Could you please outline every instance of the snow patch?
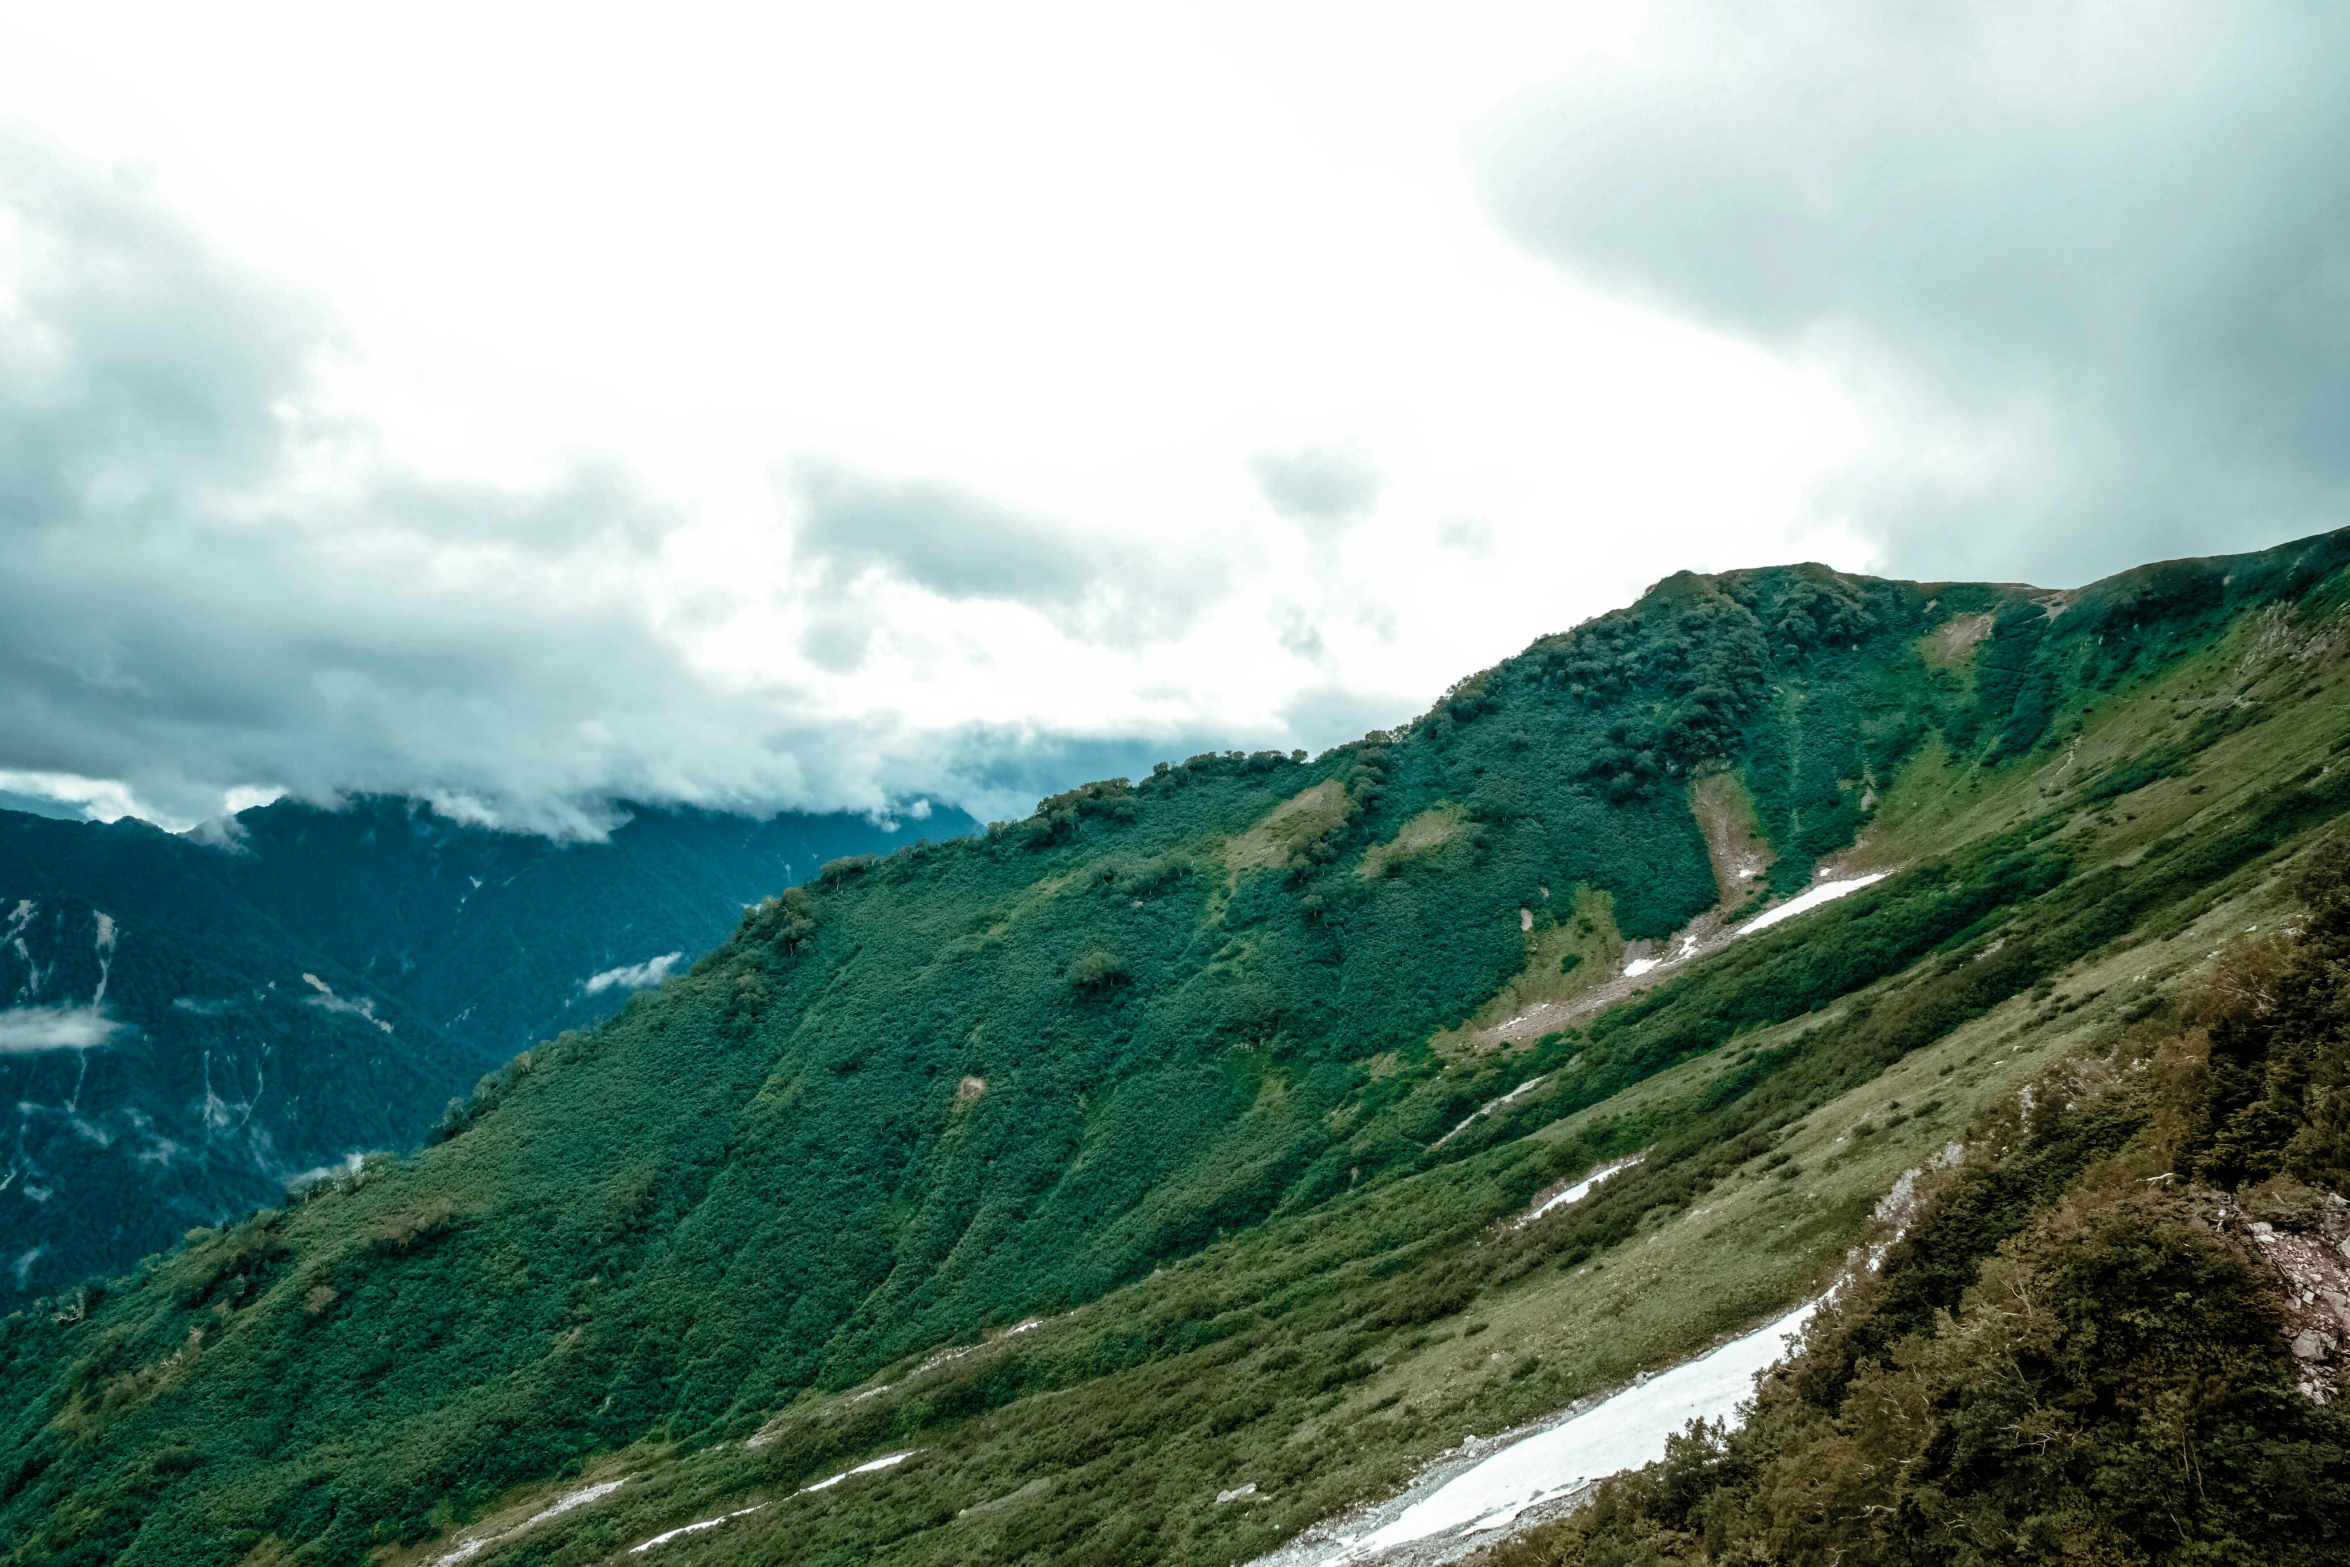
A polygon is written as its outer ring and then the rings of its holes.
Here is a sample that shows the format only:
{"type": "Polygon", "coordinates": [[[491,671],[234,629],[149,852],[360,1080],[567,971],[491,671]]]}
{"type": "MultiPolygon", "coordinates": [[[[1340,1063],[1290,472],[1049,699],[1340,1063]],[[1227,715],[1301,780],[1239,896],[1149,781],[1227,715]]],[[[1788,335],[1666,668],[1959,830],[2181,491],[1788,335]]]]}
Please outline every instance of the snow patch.
{"type": "Polygon", "coordinates": [[[1595,1188],[1624,1170],[1640,1164],[1646,1156],[1643,1152],[1597,1168],[1569,1187],[1541,1201],[1517,1221],[1517,1227],[1521,1228],[1557,1208],[1581,1202],[1595,1188]]]}
{"type": "Polygon", "coordinates": [[[111,974],[111,964],[117,937],[117,928],[111,917],[104,912],[93,911],[95,930],[94,947],[100,963],[100,977],[91,1001],[92,1009],[102,1009],[111,974]]]}
{"type": "Polygon", "coordinates": [[[1889,872],[1879,871],[1848,879],[1822,882],[1783,904],[1757,915],[1734,929],[1732,939],[1767,928],[1885,879],[1889,872]]]}
{"type": "Polygon", "coordinates": [[[1739,1405],[1752,1396],[1754,1378],[1784,1357],[1820,1302],[1816,1299],[1700,1357],[1643,1380],[1588,1409],[1515,1442],[1440,1485],[1382,1527],[1361,1537],[1333,1540],[1333,1550],[1312,1560],[1335,1567],[1445,1533],[1465,1536],[1503,1528],[1529,1507],[1573,1493],[1598,1479],[1654,1461],[1663,1455],[1666,1439],[1695,1419],[1737,1421],[1739,1405]]]}
{"type": "Polygon", "coordinates": [[[455,1567],[490,1547],[512,1539],[544,1522],[599,1500],[620,1488],[632,1477],[623,1476],[618,1479],[591,1485],[558,1497],[554,1502],[510,1529],[465,1540],[433,1560],[431,1567],[455,1567]]]}
{"type": "Polygon", "coordinates": [[[1626,963],[1622,971],[1622,976],[1627,978],[1638,977],[1660,966],[1663,960],[1643,957],[1634,959],[1626,963]]]}
{"type": "Polygon", "coordinates": [[[1431,1147],[1440,1147],[1481,1118],[1507,1105],[1543,1082],[1548,1074],[1527,1080],[1508,1092],[1481,1106],[1439,1138],[1431,1147]]]}
{"type": "Polygon", "coordinates": [[[841,1483],[852,1476],[887,1469],[905,1461],[920,1450],[905,1450],[885,1455],[801,1488],[795,1495],[808,1494],[825,1490],[841,1483]]]}
{"type": "Polygon", "coordinates": [[[684,1525],[657,1535],[631,1548],[631,1554],[641,1553],[686,1535],[717,1527],[725,1522],[762,1510],[767,1504],[761,1503],[728,1513],[684,1525]]]}
{"type": "Polygon", "coordinates": [[[590,1486],[563,1496],[543,1510],[527,1519],[518,1529],[526,1529],[600,1499],[618,1489],[627,1482],[627,1476],[619,1479],[590,1486]]]}

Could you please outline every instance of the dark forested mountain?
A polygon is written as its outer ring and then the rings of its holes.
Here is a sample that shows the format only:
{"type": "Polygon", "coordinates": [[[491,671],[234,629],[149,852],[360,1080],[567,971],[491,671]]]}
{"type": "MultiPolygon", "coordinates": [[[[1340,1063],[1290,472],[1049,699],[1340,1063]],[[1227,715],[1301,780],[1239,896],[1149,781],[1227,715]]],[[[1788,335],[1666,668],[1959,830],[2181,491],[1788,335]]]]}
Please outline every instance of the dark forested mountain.
{"type": "Polygon", "coordinates": [[[0,1293],[38,1291],[128,1265],[188,1230],[280,1200],[288,1180],[366,1150],[415,1147],[455,1095],[535,1041],[601,1017],[723,938],[746,906],[814,873],[824,860],[977,825],[948,811],[892,835],[863,817],[786,815],[764,820],[697,812],[638,810],[603,843],[566,843],[457,824],[417,802],[372,798],[333,812],[286,802],[241,813],[230,836],[199,842],[128,819],[106,826],[0,811],[0,1102],[14,1107],[0,1180],[0,1293]]]}
{"type": "MultiPolygon", "coordinates": [[[[1454,687],[1419,721],[1315,757],[1222,753],[1061,794],[983,836],[846,859],[742,913],[728,940],[604,1020],[516,1056],[411,1156],[373,1158],[103,1283],[51,1293],[0,1322],[0,1539],[25,1563],[1237,1562],[1397,1487],[1438,1457],[1679,1359],[1851,1280],[1756,1449],[1685,1446],[1662,1489],[1610,1501],[1620,1531],[1516,1540],[1542,1560],[2067,1560],[2339,1561],[2350,1428],[2326,1394],[2331,1341],[2229,1212],[2313,1247],[2337,1232],[2347,1068],[2326,878],[2350,803],[2350,533],[2252,555],[2149,566],[2077,591],[1879,581],[1807,566],[1683,577],[1454,687]],[[2140,1247],[2102,1201],[2169,1206],[2140,1247]],[[1911,1225],[1872,1286],[1849,1259],[1911,1225]],[[1844,1505],[1916,1521],[1833,1533],[1844,1505]]],[[[320,982],[393,1025],[451,1029],[473,994],[418,979],[353,909],[320,982]]],[[[58,943],[94,974],[102,943],[79,907],[54,915],[58,943]]],[[[656,939],[568,967],[650,956],[656,939]]]]}

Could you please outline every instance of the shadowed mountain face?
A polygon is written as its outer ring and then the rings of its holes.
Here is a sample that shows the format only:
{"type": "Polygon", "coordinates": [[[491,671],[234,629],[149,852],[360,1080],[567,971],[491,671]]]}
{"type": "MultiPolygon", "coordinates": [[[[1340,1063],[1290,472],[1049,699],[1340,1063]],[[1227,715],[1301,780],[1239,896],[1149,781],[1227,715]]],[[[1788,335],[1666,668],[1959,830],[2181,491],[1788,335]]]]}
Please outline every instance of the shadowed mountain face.
{"type": "MultiPolygon", "coordinates": [[[[535,1041],[596,1020],[722,938],[744,906],[811,875],[823,861],[903,841],[860,817],[784,816],[765,821],[709,813],[640,812],[602,844],[566,844],[458,825],[413,802],[371,799],[334,813],[286,803],[244,812],[233,851],[169,835],[132,820],[101,826],[0,811],[0,1103],[12,1106],[0,1175],[0,1292],[37,1291],[127,1265],[189,1229],[281,1200],[287,1181],[365,1150],[412,1148],[474,1080],[535,1041]]],[[[925,831],[969,830],[969,820],[941,812],[925,831]]]]}
{"type": "MultiPolygon", "coordinates": [[[[1808,566],[1666,580],[1642,599],[1454,686],[1423,719],[1315,758],[1231,752],[1067,792],[982,836],[832,862],[810,884],[729,913],[733,935],[608,1018],[513,1059],[406,1158],[372,1158],[240,1223],[202,1231],[117,1282],[58,1292],[0,1322],[0,1529],[22,1562],[601,1562],[881,1562],[1242,1560],[1399,1483],[1473,1433],[1531,1421],[1782,1312],[1836,1278],[1888,1192],[2059,1123],[2097,1098],[2034,1076],[2168,1016],[2240,933],[2287,919],[2277,879],[2350,809],[2350,533],[2249,556],[2148,567],[2078,591],[1866,580],[1808,566]]],[[[274,893],[290,933],[323,953],[292,1004],[349,1028],[470,1028],[490,985],[430,978],[456,956],[422,911],[503,885],[453,848],[425,848],[339,896],[274,893]]],[[[546,961],[519,913],[490,967],[587,978],[668,951],[666,937],[546,961]]],[[[94,984],[102,908],[125,966],[137,915],[92,895],[46,916],[94,984]]],[[[2134,1135],[2118,1113],[2069,1150],[2042,1197],[2134,1135]]],[[[2151,1046],[2098,1069],[2105,1085],[2152,1082],[2151,1046]]],[[[2015,1231],[1978,1226],[1965,1265],[2015,1231]]]]}

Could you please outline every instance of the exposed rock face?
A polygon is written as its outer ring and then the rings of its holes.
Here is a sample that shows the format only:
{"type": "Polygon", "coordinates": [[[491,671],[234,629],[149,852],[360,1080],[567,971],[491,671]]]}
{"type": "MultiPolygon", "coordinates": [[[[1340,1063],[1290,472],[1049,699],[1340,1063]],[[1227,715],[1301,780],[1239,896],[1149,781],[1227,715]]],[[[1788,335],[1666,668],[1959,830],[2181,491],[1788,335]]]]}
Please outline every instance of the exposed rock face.
{"type": "Polygon", "coordinates": [[[2329,1199],[2314,1224],[2305,1229],[2284,1229],[2260,1220],[2245,1226],[2255,1250],[2277,1280],[2291,1349],[2301,1368],[2301,1390],[2321,1404],[2341,1391],[2350,1338],[2350,1204],[2336,1194],[2329,1199]]]}

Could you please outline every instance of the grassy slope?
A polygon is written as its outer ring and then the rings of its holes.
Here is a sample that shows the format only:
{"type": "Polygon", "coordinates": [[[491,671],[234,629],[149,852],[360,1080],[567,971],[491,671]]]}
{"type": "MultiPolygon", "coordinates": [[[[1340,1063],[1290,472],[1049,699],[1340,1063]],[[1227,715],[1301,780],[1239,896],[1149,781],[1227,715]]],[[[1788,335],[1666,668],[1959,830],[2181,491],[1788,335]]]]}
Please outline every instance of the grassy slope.
{"type": "Polygon", "coordinates": [[[681,1559],[1231,1558],[1399,1477],[1463,1431],[1511,1424],[1702,1343],[1820,1280],[1886,1184],[2115,999],[2071,970],[2258,903],[2262,855],[2341,808],[2323,779],[2294,784],[2336,738],[2339,704],[2304,686],[2342,550],[2334,540],[2203,570],[2150,570],[2088,592],[2060,619],[2014,594],[1850,582],[1813,569],[1667,582],[1642,603],[1465,684],[1409,733],[1305,763],[1228,757],[1062,799],[985,843],[904,854],[753,914],[733,945],[607,1027],[536,1052],[431,1154],[179,1250],[112,1291],[9,1320],[4,1350],[16,1409],[0,1512],[26,1560],[234,1560],[254,1548],[331,1561],[445,1529],[518,1483],[588,1465],[631,1483],[476,1560],[590,1560],[729,1499],[769,1497],[893,1443],[922,1445],[916,1460],[662,1549],[681,1559]],[[1863,851],[1931,864],[1707,961],[1580,1029],[1506,1051],[1431,1048],[1564,939],[1595,905],[1633,935],[1661,936],[1718,895],[1682,779],[1727,761],[1743,776],[1789,886],[1876,816],[1863,851]],[[1546,1185],[1640,1146],[1652,1157],[1574,1209],[1522,1232],[1495,1226],[1546,1185]],[[1038,1311],[1050,1323],[919,1373],[921,1352],[1038,1311]],[[1954,614],[1994,616],[1963,658],[1923,656],[1954,614]],[[1470,1110],[1538,1074],[1546,1084],[1431,1149],[1470,1110]],[[1213,1492],[1247,1479],[1271,1499],[1219,1509],[1213,1492]],[[713,1447],[783,1409],[768,1441],[713,1447]]]}

